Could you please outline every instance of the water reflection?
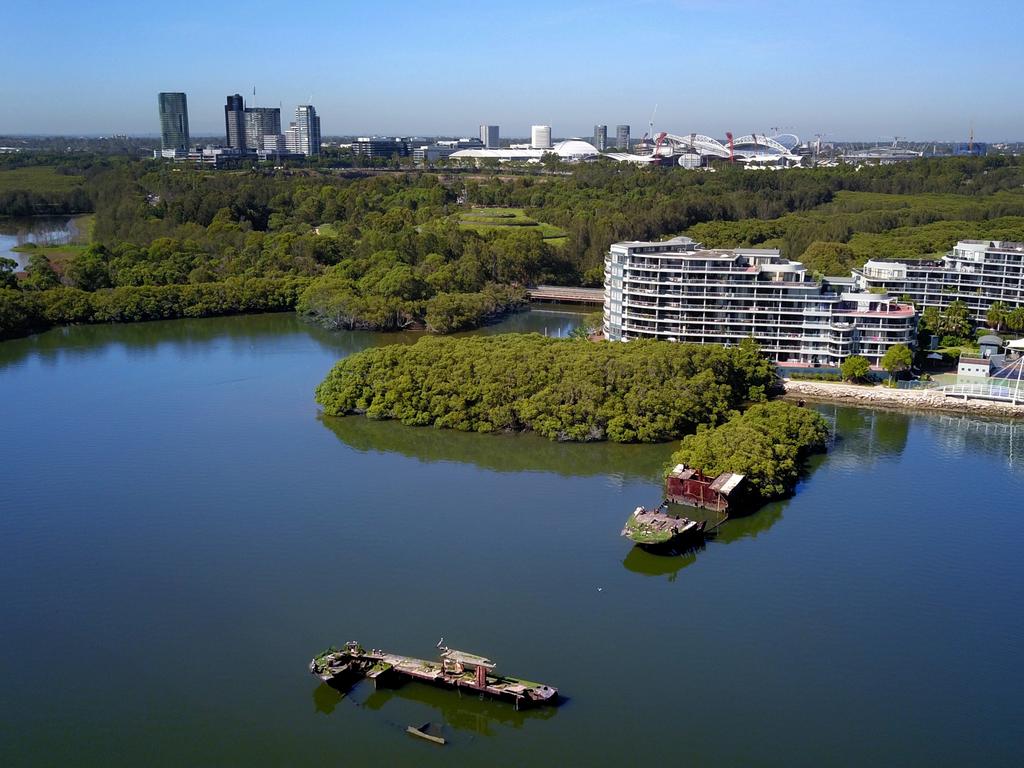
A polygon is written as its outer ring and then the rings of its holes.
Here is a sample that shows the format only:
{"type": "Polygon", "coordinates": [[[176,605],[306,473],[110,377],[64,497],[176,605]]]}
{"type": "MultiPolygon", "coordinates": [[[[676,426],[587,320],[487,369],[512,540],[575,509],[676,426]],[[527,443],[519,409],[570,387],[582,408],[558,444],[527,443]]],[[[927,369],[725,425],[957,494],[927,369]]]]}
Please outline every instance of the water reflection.
{"type": "MultiPolygon", "coordinates": [[[[303,341],[310,338],[339,359],[367,348],[389,344],[413,344],[425,335],[422,331],[391,332],[387,333],[363,331],[331,331],[289,312],[221,317],[59,327],[34,336],[0,342],[0,370],[34,355],[45,362],[88,357],[108,348],[123,348],[137,354],[168,347],[176,354],[196,353],[227,344],[230,350],[243,351],[259,347],[264,354],[275,352],[272,342],[284,343],[294,336],[303,341]]],[[[512,332],[547,332],[551,335],[566,335],[581,322],[584,314],[561,310],[555,311],[543,309],[516,313],[495,324],[467,334],[490,334],[512,332]]]]}
{"type": "Polygon", "coordinates": [[[322,682],[313,692],[312,697],[315,711],[322,714],[328,715],[332,714],[338,705],[346,697],[346,692],[322,682]]]}
{"type": "Polygon", "coordinates": [[[909,431],[910,417],[904,412],[877,409],[856,409],[848,407],[828,405],[816,405],[815,409],[829,421],[836,439],[829,453],[831,461],[853,464],[870,464],[902,454],[906,447],[909,431]]]}
{"type": "Polygon", "coordinates": [[[518,710],[510,703],[476,695],[436,688],[416,681],[404,684],[397,688],[377,687],[361,705],[378,712],[394,699],[428,706],[436,711],[435,720],[439,717],[448,725],[458,730],[467,731],[486,736],[491,734],[493,725],[497,724],[518,729],[523,728],[527,721],[551,719],[557,711],[558,706],[540,706],[518,710]]]}
{"type": "Polygon", "coordinates": [[[0,257],[10,258],[16,261],[19,269],[24,268],[30,254],[13,251],[14,247],[31,242],[47,246],[67,244],[78,239],[81,234],[76,221],[69,216],[53,217],[46,216],[42,217],[0,217],[0,257]]]}
{"type": "Polygon", "coordinates": [[[375,711],[381,711],[391,702],[406,702],[427,707],[435,711],[431,721],[441,721],[452,728],[485,736],[491,736],[495,725],[521,729],[529,721],[551,719],[555,714],[559,706],[536,707],[518,710],[510,703],[457,691],[441,689],[415,681],[407,682],[396,688],[380,686],[374,687],[370,682],[362,681],[351,689],[340,688],[322,682],[313,692],[312,696],[315,712],[331,715],[351,691],[354,695],[348,697],[353,704],[375,711]]]}
{"type": "Polygon", "coordinates": [[[680,571],[696,562],[709,547],[754,537],[774,526],[782,517],[782,512],[788,502],[784,500],[766,504],[750,514],[732,517],[722,522],[719,513],[678,505],[670,505],[671,514],[707,521],[709,532],[702,544],[671,554],[651,553],[638,546],[631,547],[622,563],[626,570],[646,576],[666,576],[668,581],[675,581],[680,571]]]}
{"type": "Polygon", "coordinates": [[[929,423],[935,426],[930,431],[935,442],[942,452],[950,456],[960,456],[966,452],[1002,456],[1011,468],[1024,468],[1024,423],[1017,421],[1003,421],[966,416],[945,414],[939,414],[929,423]]]}
{"type": "Polygon", "coordinates": [[[678,553],[672,554],[652,553],[638,546],[631,546],[623,562],[623,566],[629,571],[646,576],[666,576],[668,581],[674,582],[680,571],[696,562],[699,553],[706,549],[706,544],[702,544],[678,553]]]}
{"type": "Polygon", "coordinates": [[[320,422],[345,444],[360,452],[396,453],[427,462],[449,461],[471,464],[490,470],[507,472],[545,471],[567,476],[609,475],[621,479],[657,479],[674,445],[626,445],[606,442],[585,444],[554,442],[531,433],[519,434],[480,434],[405,425],[394,421],[375,421],[362,416],[334,417],[320,415],[320,422]]]}

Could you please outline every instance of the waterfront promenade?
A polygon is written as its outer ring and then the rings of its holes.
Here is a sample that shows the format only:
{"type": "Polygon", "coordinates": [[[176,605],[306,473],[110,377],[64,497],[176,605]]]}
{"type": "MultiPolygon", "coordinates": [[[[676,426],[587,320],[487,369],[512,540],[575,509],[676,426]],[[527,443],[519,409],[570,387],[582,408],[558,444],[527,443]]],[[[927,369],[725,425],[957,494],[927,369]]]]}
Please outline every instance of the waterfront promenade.
{"type": "Polygon", "coordinates": [[[967,399],[946,396],[941,389],[908,390],[891,388],[883,385],[867,386],[833,382],[793,380],[786,379],[783,383],[786,395],[803,399],[843,403],[856,406],[902,408],[949,411],[1003,417],[1024,417],[1024,405],[989,400],[967,399]]]}

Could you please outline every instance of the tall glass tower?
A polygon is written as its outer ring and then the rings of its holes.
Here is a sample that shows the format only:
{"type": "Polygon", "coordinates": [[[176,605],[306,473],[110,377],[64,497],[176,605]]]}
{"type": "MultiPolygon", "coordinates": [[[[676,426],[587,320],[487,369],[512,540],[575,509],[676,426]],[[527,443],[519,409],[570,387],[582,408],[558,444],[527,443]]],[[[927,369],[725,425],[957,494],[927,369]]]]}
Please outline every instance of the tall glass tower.
{"type": "Polygon", "coordinates": [[[314,156],[319,155],[321,142],[320,127],[320,119],[312,105],[299,105],[296,109],[296,119],[294,125],[296,130],[294,139],[296,146],[290,151],[297,151],[307,156],[314,156]]]}
{"type": "Polygon", "coordinates": [[[238,93],[227,96],[225,108],[225,131],[227,147],[241,149],[246,148],[245,135],[245,110],[243,97],[238,93]]]}
{"type": "Polygon", "coordinates": [[[187,152],[189,148],[189,132],[188,115],[186,94],[177,92],[161,92],[158,96],[161,130],[161,144],[163,150],[175,150],[187,152]]]}

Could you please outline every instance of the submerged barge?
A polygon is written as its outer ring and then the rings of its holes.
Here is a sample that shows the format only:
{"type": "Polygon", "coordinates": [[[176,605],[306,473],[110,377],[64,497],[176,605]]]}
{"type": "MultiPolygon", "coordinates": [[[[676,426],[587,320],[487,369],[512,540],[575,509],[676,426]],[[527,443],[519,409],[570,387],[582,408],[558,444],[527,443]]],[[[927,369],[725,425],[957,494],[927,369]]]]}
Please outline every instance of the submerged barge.
{"type": "Polygon", "coordinates": [[[667,501],[655,509],[648,509],[642,506],[638,506],[627,521],[621,533],[639,546],[651,550],[664,550],[689,546],[699,543],[703,538],[706,521],[674,516],[667,514],[667,501]]]}
{"type": "Polygon", "coordinates": [[[349,684],[361,679],[371,679],[375,685],[415,680],[458,690],[466,690],[512,702],[517,709],[534,705],[553,704],[557,702],[558,692],[554,687],[494,673],[495,663],[484,657],[448,648],[439,643],[440,656],[437,662],[394,654],[378,649],[365,650],[358,642],[350,641],[341,649],[330,648],[313,659],[309,666],[310,672],[328,684],[349,684]]]}

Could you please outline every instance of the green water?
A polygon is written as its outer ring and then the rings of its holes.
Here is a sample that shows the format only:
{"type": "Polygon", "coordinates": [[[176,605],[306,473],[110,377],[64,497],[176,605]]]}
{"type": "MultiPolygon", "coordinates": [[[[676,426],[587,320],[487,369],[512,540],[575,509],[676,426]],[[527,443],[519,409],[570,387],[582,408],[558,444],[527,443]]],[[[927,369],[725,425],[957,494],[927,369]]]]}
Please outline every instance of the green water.
{"type": "MultiPolygon", "coordinates": [[[[703,549],[674,559],[634,551],[618,534],[632,507],[660,500],[659,474],[672,446],[560,445],[524,435],[478,436],[319,416],[311,392],[336,358],[370,345],[416,338],[320,331],[287,314],[67,329],[0,344],[0,448],[8,469],[0,493],[0,766],[22,765],[779,765],[1015,766],[1024,763],[1022,711],[1024,620],[1024,426],[951,417],[822,407],[840,436],[830,456],[816,460],[794,498],[727,525],[703,549]],[[309,676],[306,663],[321,648],[351,639],[412,655],[431,656],[442,634],[447,644],[494,658],[501,671],[558,686],[567,698],[561,707],[518,713],[506,705],[417,685],[386,692],[361,684],[345,697],[309,676]],[[404,735],[406,724],[442,723],[450,744],[442,748],[404,735]]],[[[571,313],[531,312],[487,329],[567,333],[579,318],[571,313]]]]}

